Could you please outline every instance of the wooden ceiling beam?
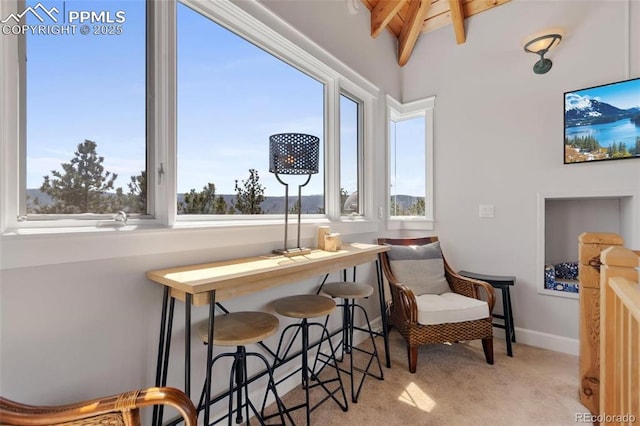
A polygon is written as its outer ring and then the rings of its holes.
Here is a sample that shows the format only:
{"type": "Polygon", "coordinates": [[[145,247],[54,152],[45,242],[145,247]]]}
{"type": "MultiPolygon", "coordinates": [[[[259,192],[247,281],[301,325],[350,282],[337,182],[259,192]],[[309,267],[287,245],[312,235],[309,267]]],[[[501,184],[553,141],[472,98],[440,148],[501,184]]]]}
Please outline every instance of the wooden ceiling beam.
{"type": "Polygon", "coordinates": [[[382,32],[396,15],[402,7],[408,0],[380,0],[371,11],[371,35],[374,39],[382,32]]]}
{"type": "Polygon", "coordinates": [[[462,2],[462,0],[449,0],[450,9],[451,13],[451,20],[454,28],[456,39],[457,44],[461,44],[465,43],[466,39],[464,24],[465,17],[462,2]]]}
{"type": "Polygon", "coordinates": [[[404,66],[410,57],[418,37],[421,32],[425,17],[431,3],[431,0],[411,0],[409,8],[409,13],[399,36],[398,51],[398,62],[400,66],[404,66]]]}
{"type": "MultiPolygon", "coordinates": [[[[510,2],[512,0],[476,0],[474,1],[463,1],[463,15],[467,18],[503,4],[510,2]]],[[[428,16],[432,13],[428,14],[423,24],[422,33],[426,33],[451,24],[451,12],[449,9],[447,12],[434,16],[428,16]]]]}

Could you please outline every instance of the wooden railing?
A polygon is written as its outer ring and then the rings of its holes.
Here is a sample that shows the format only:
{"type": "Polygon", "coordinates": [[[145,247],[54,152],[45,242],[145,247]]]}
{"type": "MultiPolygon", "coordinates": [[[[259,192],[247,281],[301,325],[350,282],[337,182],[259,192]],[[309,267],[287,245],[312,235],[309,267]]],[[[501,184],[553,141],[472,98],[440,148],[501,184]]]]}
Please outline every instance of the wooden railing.
{"type": "Polygon", "coordinates": [[[598,419],[601,424],[622,425],[630,425],[640,421],[640,286],[639,282],[640,251],[634,251],[619,246],[605,249],[600,256],[601,265],[600,276],[601,297],[600,304],[600,397],[598,419]]]}
{"type": "Polygon", "coordinates": [[[579,236],[579,274],[580,288],[579,292],[580,304],[580,363],[579,367],[580,379],[580,402],[594,415],[599,414],[600,388],[600,309],[601,289],[600,260],[601,252],[609,247],[622,246],[625,242],[620,235],[612,233],[584,233],[579,236]]]}

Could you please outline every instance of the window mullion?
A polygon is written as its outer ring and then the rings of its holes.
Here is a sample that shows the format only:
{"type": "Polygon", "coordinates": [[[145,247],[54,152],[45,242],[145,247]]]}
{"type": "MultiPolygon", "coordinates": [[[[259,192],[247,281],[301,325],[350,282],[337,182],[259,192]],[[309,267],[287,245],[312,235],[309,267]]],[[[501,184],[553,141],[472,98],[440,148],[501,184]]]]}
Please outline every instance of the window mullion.
{"type": "Polygon", "coordinates": [[[153,59],[150,63],[153,86],[150,105],[150,139],[148,143],[149,153],[149,192],[153,205],[155,217],[161,224],[170,226],[176,223],[177,188],[176,83],[176,0],[164,2],[153,2],[153,47],[153,59]]]}
{"type": "Polygon", "coordinates": [[[430,102],[428,107],[425,110],[425,177],[426,181],[425,194],[425,220],[434,221],[434,172],[433,168],[434,150],[433,115],[433,102],[430,102]]]}
{"type": "Polygon", "coordinates": [[[339,219],[341,215],[340,202],[340,113],[339,107],[340,99],[340,88],[337,79],[332,79],[327,82],[326,86],[325,113],[327,118],[325,120],[325,132],[326,136],[325,149],[326,156],[325,163],[325,195],[326,215],[332,220],[339,219]]]}
{"type": "MultiPolygon", "coordinates": [[[[17,218],[24,203],[20,201],[20,193],[25,193],[26,187],[20,176],[21,171],[19,167],[23,162],[20,157],[20,153],[24,146],[24,135],[21,134],[21,130],[24,126],[24,122],[19,113],[21,108],[25,108],[24,103],[20,101],[20,94],[24,89],[24,75],[25,71],[24,52],[24,38],[14,35],[2,35],[0,39],[0,91],[2,95],[0,99],[0,169],[4,170],[0,185],[0,231],[4,231],[8,228],[17,226],[17,218]]],[[[16,13],[20,2],[1,1],[0,6],[0,16],[8,16],[12,13],[16,13]]]]}

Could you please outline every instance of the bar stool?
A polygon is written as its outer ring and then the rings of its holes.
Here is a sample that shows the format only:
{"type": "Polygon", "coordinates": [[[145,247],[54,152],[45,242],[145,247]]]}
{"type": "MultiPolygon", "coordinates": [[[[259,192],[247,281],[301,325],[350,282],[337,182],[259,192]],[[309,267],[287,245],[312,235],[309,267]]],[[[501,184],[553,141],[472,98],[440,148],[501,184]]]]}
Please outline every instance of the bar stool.
{"type": "MultiPolygon", "coordinates": [[[[233,361],[230,373],[229,384],[229,391],[228,414],[217,420],[214,424],[222,420],[226,417],[230,426],[234,412],[236,416],[235,422],[239,424],[245,421],[249,424],[249,408],[260,424],[264,425],[264,410],[268,393],[271,392],[275,399],[279,416],[284,426],[284,406],[277,392],[272,370],[266,358],[260,353],[246,351],[245,345],[260,342],[275,333],[279,327],[279,319],[274,315],[262,312],[233,312],[216,317],[213,344],[221,346],[236,346],[236,351],[232,353],[223,353],[216,356],[211,362],[209,368],[213,368],[216,361],[223,358],[232,357],[233,361]],[[268,377],[268,382],[261,408],[259,412],[249,398],[248,384],[253,380],[248,380],[247,369],[247,357],[256,357],[264,363],[268,377]],[[237,398],[235,410],[233,398],[234,392],[237,398]],[[245,418],[243,418],[243,407],[245,411],[245,418]]],[[[199,331],[205,344],[208,344],[208,322],[202,322],[199,327],[199,331]]],[[[205,388],[204,387],[199,403],[198,411],[204,406],[205,388]]]]}
{"type": "Polygon", "coordinates": [[[280,381],[283,381],[301,371],[302,386],[305,391],[305,402],[286,409],[286,413],[303,408],[306,412],[306,424],[310,425],[310,413],[331,397],[344,412],[348,411],[348,405],[338,366],[335,357],[335,353],[329,333],[323,324],[316,322],[309,322],[309,319],[328,315],[335,310],[336,304],[331,298],[317,295],[297,295],[278,299],[273,302],[274,309],[280,315],[291,318],[301,319],[301,322],[287,326],[282,332],[276,353],[280,355],[285,335],[289,329],[296,329],[296,333],[280,358],[280,362],[288,362],[288,356],[295,340],[295,336],[300,332],[302,336],[302,365],[280,381]],[[321,335],[318,345],[318,354],[323,355],[322,367],[317,371],[309,367],[308,352],[310,348],[309,339],[309,331],[311,327],[320,327],[321,335]],[[309,393],[310,389],[319,386],[328,394],[314,405],[310,404],[309,393]],[[317,376],[328,364],[335,369],[336,376],[332,378],[322,379],[317,376]],[[321,352],[322,344],[325,340],[329,342],[330,350],[328,355],[321,352]],[[334,382],[338,383],[337,388],[332,390],[328,387],[334,382]],[[335,395],[341,391],[342,402],[335,395]],[[317,383],[309,384],[310,379],[317,383]]]}
{"type": "MultiPolygon", "coordinates": [[[[356,403],[366,377],[370,376],[380,380],[384,380],[383,372],[374,338],[375,334],[371,328],[370,322],[366,310],[360,305],[355,303],[355,299],[363,299],[372,295],[374,290],[372,286],[362,283],[341,281],[325,283],[321,287],[321,291],[334,298],[339,298],[343,299],[342,303],[336,305],[343,308],[342,346],[344,352],[350,354],[350,365],[348,371],[343,369],[340,370],[350,375],[352,402],[356,403]],[[353,335],[355,330],[368,333],[373,348],[371,352],[353,345],[353,335]],[[365,368],[354,367],[353,360],[353,350],[369,356],[365,368]],[[354,324],[355,314],[356,307],[363,313],[366,323],[366,328],[359,327],[354,324]],[[356,391],[354,380],[354,369],[362,374],[356,391]],[[376,361],[379,374],[375,374],[371,370],[374,360],[376,361]]],[[[325,328],[329,319],[328,315],[325,324],[325,328]]]]}

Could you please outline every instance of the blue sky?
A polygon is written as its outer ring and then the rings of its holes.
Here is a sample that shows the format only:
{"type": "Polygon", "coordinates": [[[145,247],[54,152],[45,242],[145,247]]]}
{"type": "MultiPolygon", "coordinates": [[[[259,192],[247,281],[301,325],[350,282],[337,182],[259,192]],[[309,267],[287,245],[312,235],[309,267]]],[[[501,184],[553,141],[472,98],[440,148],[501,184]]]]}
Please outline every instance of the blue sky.
{"type": "MultiPolygon", "coordinates": [[[[105,157],[104,165],[106,169],[119,174],[117,185],[125,189],[130,176],[139,174],[145,165],[145,85],[144,2],[100,1],[83,2],[77,1],[66,1],[66,10],[125,10],[127,20],[123,25],[123,35],[27,35],[27,188],[38,188],[50,170],[61,170],[60,163],[70,161],[78,144],[88,138],[98,143],[98,154],[105,157]]],[[[61,1],[44,1],[45,7],[64,8],[61,1]]],[[[28,17],[30,25],[40,23],[28,17]]]]}
{"type": "MultiPolygon", "coordinates": [[[[283,195],[284,189],[268,171],[268,139],[271,134],[287,132],[306,133],[318,136],[323,144],[323,84],[279,60],[188,8],[178,4],[177,124],[178,148],[178,191],[199,190],[209,182],[215,183],[218,193],[233,194],[235,180],[247,179],[249,167],[257,169],[267,195],[283,195]]],[[[42,5],[63,10],[126,11],[121,35],[44,35],[27,37],[27,114],[27,188],[39,188],[44,176],[61,169],[60,164],[70,161],[78,144],[87,139],[96,141],[106,169],[119,174],[116,185],[127,191],[126,184],[145,167],[145,39],[144,1],[44,1],[42,5]]],[[[356,188],[357,104],[343,97],[341,116],[342,157],[341,184],[350,192],[356,188]]],[[[323,193],[324,176],[321,169],[304,190],[304,195],[323,193]]]]}

